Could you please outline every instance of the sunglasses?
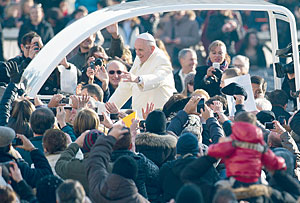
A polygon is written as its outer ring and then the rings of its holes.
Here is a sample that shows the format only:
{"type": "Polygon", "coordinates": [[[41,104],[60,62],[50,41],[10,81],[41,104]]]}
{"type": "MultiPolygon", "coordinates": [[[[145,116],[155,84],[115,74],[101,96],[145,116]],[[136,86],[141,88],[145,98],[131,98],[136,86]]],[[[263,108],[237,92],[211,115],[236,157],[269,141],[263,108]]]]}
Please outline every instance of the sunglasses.
{"type": "Polygon", "coordinates": [[[119,75],[123,73],[119,70],[116,71],[112,70],[108,72],[111,76],[112,75],[116,73],[119,75]]]}

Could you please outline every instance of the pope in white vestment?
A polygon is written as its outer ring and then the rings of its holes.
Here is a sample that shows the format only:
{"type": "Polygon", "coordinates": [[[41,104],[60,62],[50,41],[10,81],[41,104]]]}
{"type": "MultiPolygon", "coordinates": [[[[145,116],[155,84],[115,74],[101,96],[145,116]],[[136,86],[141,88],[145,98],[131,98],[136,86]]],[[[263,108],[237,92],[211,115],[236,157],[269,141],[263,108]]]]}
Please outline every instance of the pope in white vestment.
{"type": "Polygon", "coordinates": [[[171,63],[162,50],[159,49],[155,44],[155,40],[151,34],[143,33],[136,38],[135,47],[137,55],[134,61],[134,63],[129,73],[124,73],[122,77],[123,78],[116,90],[109,100],[109,102],[114,102],[118,108],[122,107],[132,95],[132,109],[136,111],[139,118],[142,118],[142,108],[146,109],[147,103],[153,103],[155,109],[162,109],[163,106],[173,94],[176,91],[174,82],[171,63]]]}

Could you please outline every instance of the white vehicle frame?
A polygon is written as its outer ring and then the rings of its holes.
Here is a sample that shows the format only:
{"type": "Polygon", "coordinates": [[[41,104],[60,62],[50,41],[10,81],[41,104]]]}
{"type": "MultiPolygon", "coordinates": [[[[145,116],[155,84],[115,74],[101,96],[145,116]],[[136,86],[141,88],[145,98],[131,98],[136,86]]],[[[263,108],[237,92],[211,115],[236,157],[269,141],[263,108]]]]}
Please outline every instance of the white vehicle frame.
{"type": "MultiPolygon", "coordinates": [[[[278,48],[278,39],[276,21],[281,20],[286,21],[290,26],[291,37],[296,81],[296,89],[300,90],[300,80],[298,42],[296,25],[294,16],[287,8],[261,0],[140,0],[121,4],[105,8],[92,13],[68,26],[59,33],[51,40],[47,44],[31,62],[26,69],[23,75],[23,81],[26,81],[26,90],[29,96],[35,96],[51,73],[63,58],[82,41],[95,32],[104,28],[113,23],[137,16],[154,13],[184,10],[240,10],[263,11],[267,12],[269,17],[272,56],[273,58],[272,63],[277,63],[280,59],[274,54],[278,48]]],[[[281,88],[281,80],[275,76],[275,69],[274,71],[274,83],[275,89],[281,88]]],[[[298,99],[298,109],[300,108],[298,99]]]]}

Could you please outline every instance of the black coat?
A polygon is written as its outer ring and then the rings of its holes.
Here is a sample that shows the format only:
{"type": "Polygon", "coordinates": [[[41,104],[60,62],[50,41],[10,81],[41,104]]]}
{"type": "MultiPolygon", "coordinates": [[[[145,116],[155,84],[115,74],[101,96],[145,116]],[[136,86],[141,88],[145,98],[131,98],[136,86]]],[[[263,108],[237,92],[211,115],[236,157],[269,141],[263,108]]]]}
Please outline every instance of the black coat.
{"type": "MultiPolygon", "coordinates": [[[[163,200],[165,202],[167,202],[176,197],[176,195],[179,190],[183,185],[184,184],[180,177],[180,175],[183,170],[186,166],[198,158],[195,156],[189,156],[184,158],[180,157],[179,159],[167,162],[160,168],[160,186],[162,190],[163,200]]],[[[214,184],[219,178],[216,169],[212,167],[212,168],[207,171],[203,177],[205,179],[212,184],[214,184]]]]}
{"type": "Polygon", "coordinates": [[[114,162],[120,157],[125,155],[130,156],[136,160],[138,167],[138,176],[135,182],[138,189],[139,193],[150,200],[156,200],[158,197],[158,189],[157,191],[158,184],[159,168],[150,160],[140,153],[137,154],[129,150],[115,150],[114,152],[113,150],[111,157],[111,161],[114,162]]]}
{"type": "Polygon", "coordinates": [[[300,111],[299,109],[292,119],[290,123],[290,126],[293,131],[297,134],[300,135],[300,126],[299,128],[300,124],[300,111]]]}
{"type": "MultiPolygon", "coordinates": [[[[43,177],[48,175],[52,175],[53,173],[48,161],[44,155],[40,150],[36,149],[30,152],[30,156],[33,162],[35,168],[31,168],[24,160],[20,159],[17,162],[18,166],[20,169],[22,176],[27,183],[32,187],[35,188],[36,185],[39,180],[43,177]]],[[[0,158],[0,162],[5,162],[14,160],[11,156],[7,154],[7,155],[1,153],[0,158]]]]}
{"type": "Polygon", "coordinates": [[[142,153],[149,159],[155,163],[158,167],[161,167],[164,162],[168,161],[173,160],[175,159],[177,138],[175,136],[171,135],[160,135],[152,133],[145,133],[137,135],[136,140],[136,151],[142,153]]]}
{"type": "Polygon", "coordinates": [[[182,92],[184,88],[184,83],[183,85],[181,79],[179,75],[180,70],[178,70],[178,71],[174,73],[174,77],[175,87],[178,93],[181,93],[182,92]]]}
{"type": "Polygon", "coordinates": [[[19,46],[21,43],[22,37],[26,34],[32,31],[36,32],[41,38],[43,43],[45,44],[49,41],[54,37],[54,32],[51,25],[47,22],[45,20],[41,20],[43,21],[37,26],[32,25],[30,21],[25,22],[21,27],[19,32],[18,41],[19,46]]]}
{"type": "Polygon", "coordinates": [[[285,116],[286,123],[288,123],[288,121],[291,116],[285,109],[284,111],[284,108],[280,106],[272,106],[272,110],[270,111],[274,112],[276,119],[277,121],[278,119],[278,117],[281,116],[285,116]]]}
{"type": "Polygon", "coordinates": [[[201,66],[196,68],[196,74],[194,80],[194,89],[202,89],[208,92],[209,96],[212,97],[216,95],[220,95],[220,84],[222,73],[217,69],[215,73],[215,77],[216,76],[214,80],[209,79],[205,81],[205,79],[204,78],[207,73],[207,71],[210,66],[201,66]]]}

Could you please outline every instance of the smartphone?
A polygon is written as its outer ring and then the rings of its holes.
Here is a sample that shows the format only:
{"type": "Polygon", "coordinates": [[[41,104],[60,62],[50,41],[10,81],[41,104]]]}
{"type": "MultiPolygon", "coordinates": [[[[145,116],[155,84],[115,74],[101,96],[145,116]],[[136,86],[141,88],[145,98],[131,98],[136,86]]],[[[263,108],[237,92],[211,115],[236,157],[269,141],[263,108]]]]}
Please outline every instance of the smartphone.
{"type": "Polygon", "coordinates": [[[285,125],[285,116],[280,116],[279,115],[278,120],[281,125],[285,125]]]}
{"type": "Polygon", "coordinates": [[[220,63],[217,63],[215,62],[211,65],[216,69],[220,69],[220,63]]]}
{"type": "Polygon", "coordinates": [[[146,127],[145,122],[146,124],[146,120],[142,120],[139,122],[139,126],[141,129],[145,129],[146,127]]]}
{"type": "Polygon", "coordinates": [[[275,129],[275,124],[272,122],[265,122],[265,128],[268,129],[275,129]]]}
{"type": "Polygon", "coordinates": [[[68,110],[72,110],[72,107],[68,105],[67,105],[63,107],[65,108],[63,109],[68,110]]]}
{"type": "Polygon", "coordinates": [[[12,146],[19,146],[23,145],[23,143],[21,139],[19,138],[15,138],[12,142],[12,146]]]}
{"type": "Polygon", "coordinates": [[[203,109],[204,112],[204,98],[201,98],[201,99],[197,105],[197,112],[200,113],[201,113],[201,109],[203,109]]]}
{"type": "Polygon", "coordinates": [[[110,119],[113,120],[119,120],[119,114],[118,113],[116,114],[110,114],[110,119]]]}
{"type": "Polygon", "coordinates": [[[100,122],[104,121],[104,116],[102,115],[98,115],[100,122]]]}

